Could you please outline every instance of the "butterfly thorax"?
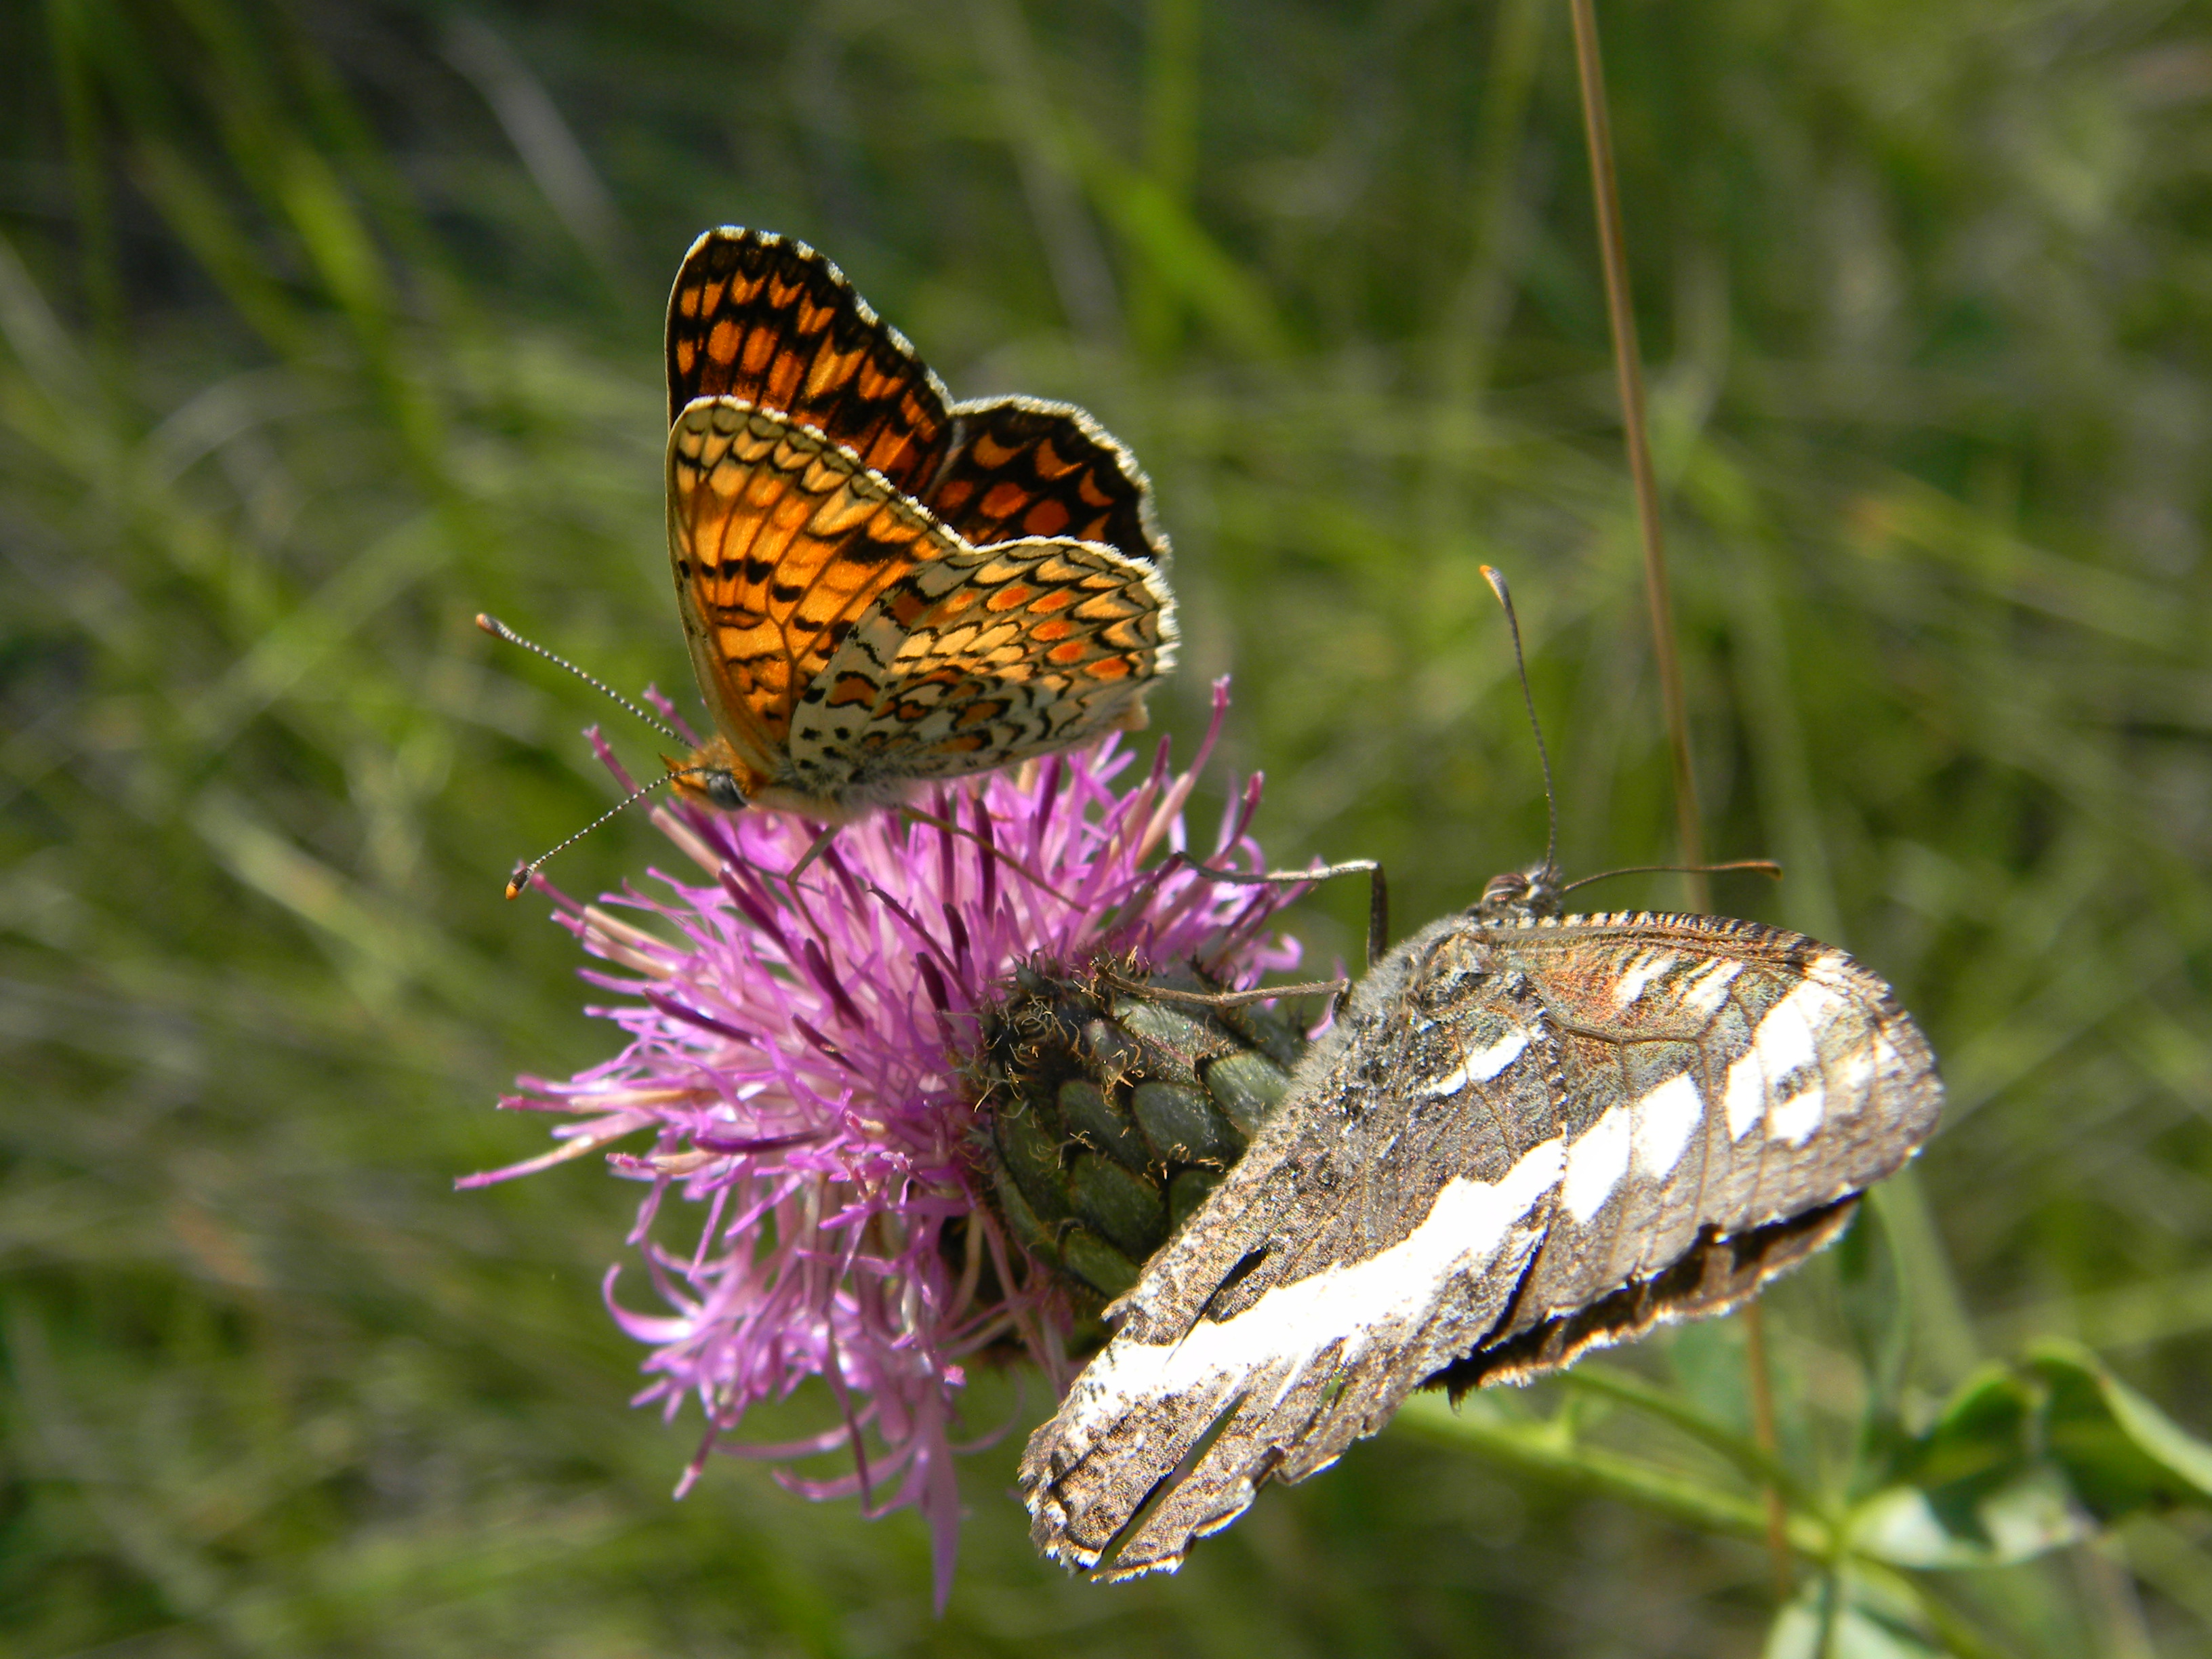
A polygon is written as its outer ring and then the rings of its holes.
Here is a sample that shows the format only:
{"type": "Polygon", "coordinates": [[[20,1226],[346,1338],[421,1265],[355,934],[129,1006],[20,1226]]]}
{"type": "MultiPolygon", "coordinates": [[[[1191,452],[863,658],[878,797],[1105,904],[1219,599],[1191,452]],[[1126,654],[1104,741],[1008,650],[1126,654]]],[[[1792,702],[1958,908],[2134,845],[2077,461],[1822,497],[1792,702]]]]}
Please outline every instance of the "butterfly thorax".
{"type": "Polygon", "coordinates": [[[1499,873],[1489,879],[1474,911],[1482,921],[1495,922],[1558,916],[1559,910],[1559,872],[1548,858],[1526,870],[1499,873]]]}

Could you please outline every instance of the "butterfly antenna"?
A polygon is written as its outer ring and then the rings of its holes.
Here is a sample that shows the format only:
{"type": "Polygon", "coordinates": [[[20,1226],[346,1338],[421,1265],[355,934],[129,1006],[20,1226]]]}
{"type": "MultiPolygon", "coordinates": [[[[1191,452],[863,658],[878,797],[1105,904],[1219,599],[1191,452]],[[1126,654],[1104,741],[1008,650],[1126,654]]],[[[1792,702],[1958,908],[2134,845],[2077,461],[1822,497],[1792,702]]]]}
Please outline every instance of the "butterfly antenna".
{"type": "Polygon", "coordinates": [[[1224,884],[1247,885],[1287,884],[1316,883],[1342,875],[1374,872],[1378,866],[1374,860],[1356,860],[1317,866],[1306,869],[1259,872],[1242,872],[1217,868],[1195,860],[1185,859],[1189,868],[1209,879],[1224,884]]]}
{"type": "Polygon", "coordinates": [[[519,896],[539,867],[559,853],[586,836],[649,793],[678,777],[710,769],[692,766],[675,770],[634,790],[629,796],[577,831],[533,860],[518,863],[506,884],[505,897],[511,901],[519,896]]]}
{"type": "Polygon", "coordinates": [[[1784,873],[1781,864],[1771,860],[1754,859],[1710,864],[1626,866],[1595,873],[1561,885],[1557,891],[1561,895],[1600,881],[1626,875],[1658,873],[1694,873],[1707,874],[1741,872],[1760,873],[1779,881],[1784,873]]]}
{"type": "Polygon", "coordinates": [[[1516,671],[1539,755],[1544,781],[1548,817],[1547,844],[1544,868],[1555,880],[1558,870],[1556,860],[1558,816],[1552,769],[1534,708],[1525,663],[1521,633],[1507,583],[1501,573],[1486,564],[1480,568],[1504,611],[1515,653],[1516,671]]]}
{"type": "Polygon", "coordinates": [[[611,699],[644,723],[678,743],[689,744],[682,734],[631,700],[569,660],[514,632],[500,621],[483,613],[477,613],[475,624],[484,632],[533,653],[579,678],[611,699]]]}

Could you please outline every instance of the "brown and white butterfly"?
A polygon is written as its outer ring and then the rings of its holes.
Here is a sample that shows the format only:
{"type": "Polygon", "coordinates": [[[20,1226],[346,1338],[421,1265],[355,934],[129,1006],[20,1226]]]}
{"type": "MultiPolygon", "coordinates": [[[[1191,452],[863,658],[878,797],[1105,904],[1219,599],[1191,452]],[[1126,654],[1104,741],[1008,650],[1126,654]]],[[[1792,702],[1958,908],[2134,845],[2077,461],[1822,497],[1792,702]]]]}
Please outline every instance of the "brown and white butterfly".
{"type": "Polygon", "coordinates": [[[1150,485],[1130,453],[1080,409],[1018,397],[955,404],[903,337],[878,319],[830,261],[799,241],[755,230],[721,228],[699,237],[678,270],[667,317],[667,518],[672,568],[688,645],[717,732],[688,759],[670,762],[676,787],[719,805],[781,807],[835,822],[902,798],[915,784],[987,770],[1145,724],[1144,693],[1175,658],[1174,606],[1164,578],[1170,545],[1153,519],[1150,485]]]}
{"type": "Polygon", "coordinates": [[[1662,1322],[1722,1312],[1838,1235],[1866,1186],[1899,1168],[1935,1128],[1942,1097],[1929,1046],[1883,981],[1841,951],[1792,932],[1699,914],[1556,915],[1558,877],[1549,858],[1536,871],[1496,878],[1477,907],[1431,925],[1382,957],[1294,1073],[1287,1092],[1225,1180],[1106,1314],[1116,1332],[1029,1443],[1020,1471],[1037,1545],[1048,1557],[1109,1579],[1176,1568],[1194,1539],[1226,1527],[1268,1480],[1304,1480],[1386,1424],[1413,1389],[1525,1380],[1662,1322]]]}

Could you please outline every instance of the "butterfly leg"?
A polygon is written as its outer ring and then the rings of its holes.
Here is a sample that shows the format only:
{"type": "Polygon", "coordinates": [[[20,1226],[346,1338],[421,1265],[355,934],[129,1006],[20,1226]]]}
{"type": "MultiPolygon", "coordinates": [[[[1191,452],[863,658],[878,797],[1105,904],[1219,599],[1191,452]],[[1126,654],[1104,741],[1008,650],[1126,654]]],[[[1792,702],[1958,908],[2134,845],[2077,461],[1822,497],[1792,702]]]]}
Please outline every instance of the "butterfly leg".
{"type": "Polygon", "coordinates": [[[787,873],[785,879],[794,885],[802,873],[827,850],[841,826],[831,824],[822,829],[802,855],[787,873]]]}

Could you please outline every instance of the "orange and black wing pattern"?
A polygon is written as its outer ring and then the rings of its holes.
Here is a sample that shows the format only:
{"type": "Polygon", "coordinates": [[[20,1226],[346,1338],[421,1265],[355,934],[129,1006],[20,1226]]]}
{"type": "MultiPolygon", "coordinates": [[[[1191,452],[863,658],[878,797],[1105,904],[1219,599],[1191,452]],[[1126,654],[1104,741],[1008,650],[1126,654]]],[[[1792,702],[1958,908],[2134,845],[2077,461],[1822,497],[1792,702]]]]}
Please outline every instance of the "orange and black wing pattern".
{"type": "Polygon", "coordinates": [[[800,699],[791,732],[794,775],[856,799],[895,799],[902,781],[953,777],[1050,753],[1115,730],[1144,726],[1143,691],[1172,664],[1176,645],[1172,599],[1153,567],[1091,543],[1026,538],[980,549],[965,546],[915,568],[884,592],[800,699]]]}
{"type": "Polygon", "coordinates": [[[686,255],[671,295],[665,338],[671,426],[696,398],[722,396],[783,415],[823,434],[909,495],[921,495],[939,469],[951,442],[952,425],[943,386],[899,333],[880,320],[831,262],[803,243],[760,231],[726,228],[702,234],[686,255]]]}
{"type": "Polygon", "coordinates": [[[921,500],[968,543],[979,547],[1024,537],[1059,538],[1097,542],[1164,568],[1169,552],[1168,541],[1153,520],[1149,483],[1129,452],[1082,410],[1071,406],[1018,398],[957,405],[952,448],[921,500]]]}
{"type": "Polygon", "coordinates": [[[896,799],[915,781],[975,774],[1143,723],[1142,693],[1173,659],[1173,605],[1160,574],[1169,548],[1152,519],[1149,484],[1130,453],[1079,409],[1016,398],[949,406],[942,386],[899,334],[878,319],[830,262],[802,244],[765,233],[724,228],[702,236],[686,256],[671,299],[666,343],[671,416],[666,465],[670,557],[688,645],[719,733],[682,771],[687,778],[726,769],[744,801],[836,819],[896,799]]]}
{"type": "Polygon", "coordinates": [[[702,398],[686,407],[672,429],[667,453],[668,524],[672,573],[695,668],[716,721],[751,775],[738,781],[754,797],[786,772],[793,707],[852,629],[880,594],[921,564],[942,558],[958,546],[924,511],[859,465],[850,453],[783,416],[725,398],[702,398]]]}

